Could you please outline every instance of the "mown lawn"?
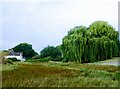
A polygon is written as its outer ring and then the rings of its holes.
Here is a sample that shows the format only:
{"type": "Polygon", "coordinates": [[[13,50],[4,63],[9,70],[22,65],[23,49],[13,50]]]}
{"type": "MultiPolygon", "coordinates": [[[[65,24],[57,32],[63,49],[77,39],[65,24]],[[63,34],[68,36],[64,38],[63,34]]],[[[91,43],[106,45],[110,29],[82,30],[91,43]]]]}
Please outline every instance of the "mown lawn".
{"type": "MultiPolygon", "coordinates": [[[[17,66],[11,67],[13,69],[6,69],[4,68],[2,71],[2,86],[5,87],[118,87],[118,75],[120,75],[120,72],[118,72],[118,67],[114,66],[96,65],[84,64],[66,63],[34,63],[26,62],[24,63],[17,63],[17,66]]],[[[10,64],[9,66],[11,66],[10,64]]],[[[2,66],[4,67],[6,66],[2,66]]]]}

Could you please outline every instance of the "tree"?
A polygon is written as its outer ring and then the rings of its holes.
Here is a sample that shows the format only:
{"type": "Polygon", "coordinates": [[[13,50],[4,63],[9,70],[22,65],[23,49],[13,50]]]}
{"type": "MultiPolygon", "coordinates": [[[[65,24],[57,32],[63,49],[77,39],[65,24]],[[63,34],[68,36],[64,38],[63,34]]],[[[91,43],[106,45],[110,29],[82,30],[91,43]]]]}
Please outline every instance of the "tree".
{"type": "Polygon", "coordinates": [[[62,46],[63,58],[64,56],[65,61],[73,61],[80,62],[81,64],[82,60],[81,59],[83,54],[85,51],[85,49],[86,45],[85,45],[87,41],[87,34],[88,36],[87,32],[87,28],[84,26],[78,26],[80,27],[76,27],[72,29],[68,32],[68,35],[64,37],[62,43],[63,43],[62,46]]]}
{"type": "Polygon", "coordinates": [[[61,52],[59,48],[60,47],[49,46],[49,45],[43,49],[40,53],[41,58],[45,57],[49,57],[56,58],[60,56],[61,56],[61,52]]]}
{"type": "Polygon", "coordinates": [[[16,46],[13,48],[12,49],[16,52],[23,52],[23,57],[30,58],[31,58],[36,55],[37,55],[37,52],[33,51],[35,50],[33,49],[31,44],[25,43],[20,43],[20,44],[16,46]]]}
{"type": "Polygon", "coordinates": [[[89,29],[92,34],[90,34],[94,37],[100,37],[105,36],[109,38],[110,38],[110,39],[115,41],[118,46],[119,44],[119,35],[118,31],[115,31],[115,28],[114,28],[106,22],[102,21],[96,21],[92,23],[89,27],[89,29]]]}
{"type": "Polygon", "coordinates": [[[93,62],[98,61],[105,60],[109,58],[111,58],[118,55],[119,40],[118,37],[119,35],[117,31],[110,25],[106,22],[102,21],[95,21],[87,28],[84,26],[77,26],[72,29],[69,32],[68,30],[68,35],[63,38],[62,41],[62,53],[65,61],[74,61],[80,63],[89,62],[93,62]]]}

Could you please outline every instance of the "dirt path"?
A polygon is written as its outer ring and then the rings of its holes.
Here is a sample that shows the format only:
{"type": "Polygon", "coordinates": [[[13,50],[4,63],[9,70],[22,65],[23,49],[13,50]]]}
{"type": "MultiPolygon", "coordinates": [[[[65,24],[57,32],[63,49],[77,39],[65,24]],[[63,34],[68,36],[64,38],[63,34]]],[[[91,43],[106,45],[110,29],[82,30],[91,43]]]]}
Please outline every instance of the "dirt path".
{"type": "Polygon", "coordinates": [[[109,65],[120,66],[120,57],[118,57],[104,61],[98,62],[95,64],[105,65],[109,65]]]}
{"type": "MultiPolygon", "coordinates": [[[[103,61],[93,63],[89,63],[87,64],[92,64],[103,65],[107,65],[120,66],[120,57],[117,57],[103,61]]],[[[63,62],[56,62],[50,61],[50,63],[55,63],[59,64],[63,62]]]]}

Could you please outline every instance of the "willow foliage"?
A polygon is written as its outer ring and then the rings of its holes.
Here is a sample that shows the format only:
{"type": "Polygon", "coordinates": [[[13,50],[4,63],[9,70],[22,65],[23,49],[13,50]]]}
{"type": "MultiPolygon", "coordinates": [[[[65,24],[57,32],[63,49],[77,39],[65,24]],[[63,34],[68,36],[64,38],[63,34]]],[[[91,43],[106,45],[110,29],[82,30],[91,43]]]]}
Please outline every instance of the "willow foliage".
{"type": "Polygon", "coordinates": [[[110,25],[106,22],[102,21],[95,21],[97,22],[93,22],[88,28],[84,26],[79,26],[75,27],[69,31],[68,30],[68,35],[63,38],[62,41],[62,50],[63,56],[65,60],[63,61],[74,61],[80,63],[93,62],[103,60],[107,60],[105,59],[111,58],[115,56],[118,56],[118,41],[119,41],[118,37],[119,35],[117,31],[110,25]]]}

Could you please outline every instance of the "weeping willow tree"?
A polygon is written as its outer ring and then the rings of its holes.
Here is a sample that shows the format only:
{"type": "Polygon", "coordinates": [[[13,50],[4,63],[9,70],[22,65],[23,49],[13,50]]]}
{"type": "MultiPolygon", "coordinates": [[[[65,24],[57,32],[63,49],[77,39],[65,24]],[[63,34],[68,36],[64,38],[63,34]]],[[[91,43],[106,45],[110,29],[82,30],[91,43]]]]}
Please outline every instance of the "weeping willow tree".
{"type": "Polygon", "coordinates": [[[98,61],[105,60],[109,58],[111,58],[115,56],[118,56],[118,49],[119,41],[118,37],[119,35],[117,31],[110,25],[106,22],[102,21],[95,21],[97,22],[93,22],[88,28],[84,26],[79,26],[75,27],[69,31],[68,30],[68,35],[63,38],[62,41],[62,50],[63,56],[65,61],[77,62],[80,63],[93,62],[98,61]]]}

